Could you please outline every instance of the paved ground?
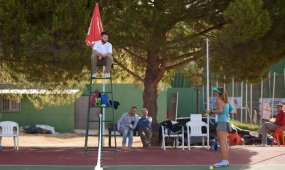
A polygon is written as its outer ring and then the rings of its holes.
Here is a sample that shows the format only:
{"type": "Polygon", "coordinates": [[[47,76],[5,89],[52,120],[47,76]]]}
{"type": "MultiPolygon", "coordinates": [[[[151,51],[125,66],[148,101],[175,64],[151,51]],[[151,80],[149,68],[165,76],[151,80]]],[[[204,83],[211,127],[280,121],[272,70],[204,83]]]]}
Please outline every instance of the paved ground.
{"type": "MultiPolygon", "coordinates": [[[[178,168],[182,170],[190,169],[194,169],[198,170],[207,169],[219,159],[220,155],[218,151],[211,151],[201,148],[194,147],[190,151],[185,150],[169,148],[165,151],[158,148],[145,149],[137,148],[130,150],[119,150],[117,159],[115,156],[114,152],[104,152],[104,165],[105,169],[118,170],[141,169],[150,168],[153,170],[160,170],[164,169],[169,170],[173,170],[178,168]]],[[[83,148],[62,148],[54,149],[45,149],[23,149],[16,151],[13,149],[4,149],[0,154],[0,160],[1,164],[0,169],[11,170],[30,170],[41,169],[45,170],[58,169],[62,170],[69,169],[75,170],[80,169],[82,170],[93,169],[97,161],[97,152],[88,152],[85,157],[83,154],[83,148]]],[[[251,169],[258,170],[272,169],[277,170],[285,169],[285,164],[284,160],[285,152],[285,147],[268,147],[264,148],[258,147],[231,147],[230,152],[230,161],[231,165],[225,169],[234,170],[238,169],[242,170],[251,169]]]]}
{"type": "MultiPolygon", "coordinates": [[[[19,146],[22,147],[84,147],[85,136],[83,130],[77,130],[76,133],[68,133],[46,134],[29,134],[21,133],[19,139],[19,146]]],[[[2,145],[4,148],[13,146],[13,138],[11,137],[3,137],[2,141],[2,145]]],[[[89,141],[88,146],[97,146],[97,141],[98,141],[97,137],[89,137],[89,141]]],[[[134,136],[134,142],[133,146],[136,147],[141,147],[142,145],[138,136],[134,136]]],[[[121,145],[122,138],[121,136],[117,136],[117,143],[120,147],[121,145]]],[[[105,137],[105,141],[104,142],[106,147],[108,144],[108,137],[105,137]]],[[[114,139],[112,136],[111,140],[112,142],[112,146],[114,146],[114,139]]],[[[98,132],[96,131],[91,131],[90,135],[91,134],[95,134],[98,132]]]]}
{"type": "MultiPolygon", "coordinates": [[[[178,170],[176,169],[183,170],[208,170],[209,166],[158,166],[108,166],[110,167],[105,167],[102,169],[107,170],[144,170],[148,169],[155,170],[178,170]]],[[[19,166],[9,166],[1,167],[0,165],[0,170],[94,170],[94,166],[19,166]]],[[[236,170],[266,170],[270,169],[279,170],[284,170],[284,165],[231,165],[230,167],[222,168],[213,168],[215,169],[236,170]]]]}
{"type": "MultiPolygon", "coordinates": [[[[0,151],[0,170],[75,170],[89,170],[93,169],[97,161],[97,152],[89,152],[84,156],[83,154],[84,134],[80,133],[72,133],[74,134],[37,135],[21,134],[20,139],[20,150],[16,151],[10,147],[13,145],[12,138],[4,137],[2,143],[3,151],[0,151]]],[[[153,170],[175,170],[179,167],[179,170],[206,170],[211,165],[219,160],[220,156],[219,151],[211,151],[198,147],[192,147],[190,151],[186,150],[182,151],[181,148],[168,148],[165,152],[159,148],[142,149],[139,137],[134,137],[134,149],[130,150],[118,150],[118,156],[116,159],[114,152],[104,152],[104,169],[117,170],[141,170],[147,168],[153,170]]],[[[250,146],[230,147],[230,161],[231,165],[225,169],[232,170],[266,170],[268,169],[281,170],[285,169],[285,147],[266,147],[266,148],[250,146]]],[[[92,137],[89,141],[90,146],[96,146],[97,142],[97,137],[92,137]]],[[[118,146],[120,147],[122,138],[119,136],[117,139],[118,146]]],[[[108,138],[105,138],[105,146],[108,146],[108,138]]],[[[114,147],[114,140],[112,144],[114,147]]]]}

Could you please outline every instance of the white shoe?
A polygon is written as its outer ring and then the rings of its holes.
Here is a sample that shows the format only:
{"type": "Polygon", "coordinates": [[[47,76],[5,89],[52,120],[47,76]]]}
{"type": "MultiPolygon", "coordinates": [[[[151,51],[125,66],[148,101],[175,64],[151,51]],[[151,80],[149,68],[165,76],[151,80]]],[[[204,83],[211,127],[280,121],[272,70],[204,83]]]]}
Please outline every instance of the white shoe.
{"type": "Polygon", "coordinates": [[[98,73],[96,72],[92,74],[92,78],[96,78],[98,75],[98,73]]]}
{"type": "Polygon", "coordinates": [[[255,137],[259,137],[259,133],[255,131],[252,131],[248,133],[250,134],[250,135],[255,137]]]}
{"type": "Polygon", "coordinates": [[[212,166],[216,167],[227,167],[228,166],[228,162],[226,160],[222,160],[217,163],[212,166]]]}
{"type": "Polygon", "coordinates": [[[109,73],[104,73],[104,78],[110,78],[110,77],[109,73]]]}

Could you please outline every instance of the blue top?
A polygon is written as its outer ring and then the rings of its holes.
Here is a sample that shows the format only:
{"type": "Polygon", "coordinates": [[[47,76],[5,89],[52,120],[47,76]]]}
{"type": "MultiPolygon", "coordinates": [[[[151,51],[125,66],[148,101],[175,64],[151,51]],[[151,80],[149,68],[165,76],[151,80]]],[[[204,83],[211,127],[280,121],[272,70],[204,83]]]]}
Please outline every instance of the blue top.
{"type": "Polygon", "coordinates": [[[229,117],[230,112],[234,109],[233,108],[231,104],[229,103],[227,103],[223,105],[223,112],[218,114],[218,122],[225,122],[229,123],[230,122],[229,117]]]}
{"type": "Polygon", "coordinates": [[[141,117],[138,122],[137,124],[137,128],[139,129],[146,128],[146,127],[150,129],[151,129],[151,118],[147,116],[145,117],[141,117]]]}

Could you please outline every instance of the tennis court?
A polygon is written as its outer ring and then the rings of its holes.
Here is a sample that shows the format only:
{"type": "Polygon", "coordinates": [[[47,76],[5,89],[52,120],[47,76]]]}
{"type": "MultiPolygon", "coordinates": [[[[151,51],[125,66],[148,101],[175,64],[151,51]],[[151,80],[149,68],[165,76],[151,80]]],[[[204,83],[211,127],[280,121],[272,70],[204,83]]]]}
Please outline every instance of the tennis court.
{"type": "MultiPolygon", "coordinates": [[[[159,170],[173,170],[178,168],[182,170],[204,170],[209,169],[209,166],[216,162],[220,156],[218,151],[210,151],[196,146],[189,151],[185,150],[170,148],[164,151],[159,148],[143,149],[139,148],[135,148],[131,150],[119,150],[117,159],[115,156],[114,152],[104,152],[103,159],[104,169],[117,170],[129,170],[133,169],[138,170],[146,169],[159,170]]],[[[88,152],[84,157],[83,152],[83,148],[23,148],[17,152],[13,149],[5,149],[0,152],[0,170],[68,170],[93,170],[97,161],[97,152],[88,152]]],[[[256,169],[261,170],[272,168],[275,170],[284,169],[285,165],[284,161],[285,151],[285,147],[231,147],[230,154],[230,166],[225,169],[236,170],[256,169]]]]}
{"type": "MultiPolygon", "coordinates": [[[[111,166],[109,167],[104,167],[104,169],[111,170],[143,170],[147,169],[158,170],[177,170],[179,167],[179,170],[205,170],[209,169],[209,166],[111,166]]],[[[0,167],[0,170],[4,169],[7,170],[93,170],[95,166],[44,166],[3,166],[5,167],[0,167]]],[[[227,170],[266,170],[270,168],[276,170],[283,170],[285,165],[231,165],[230,167],[226,167],[227,170]]],[[[217,169],[219,168],[214,168],[217,169]]]]}

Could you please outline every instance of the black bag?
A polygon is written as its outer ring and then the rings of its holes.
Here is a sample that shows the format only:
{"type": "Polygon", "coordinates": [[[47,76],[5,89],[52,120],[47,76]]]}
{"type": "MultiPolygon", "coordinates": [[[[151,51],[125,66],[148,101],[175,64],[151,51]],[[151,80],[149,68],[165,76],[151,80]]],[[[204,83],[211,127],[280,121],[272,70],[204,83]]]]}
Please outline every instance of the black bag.
{"type": "Polygon", "coordinates": [[[109,103],[111,107],[113,102],[114,102],[114,109],[117,110],[119,105],[121,104],[117,101],[115,101],[109,100],[109,103]]]}
{"type": "Polygon", "coordinates": [[[173,125],[171,121],[169,120],[165,121],[160,123],[159,136],[159,143],[161,142],[162,136],[162,128],[161,126],[163,126],[166,133],[167,132],[168,135],[173,134],[182,134],[182,129],[184,126],[184,124],[180,122],[177,122],[179,123],[173,125]]]}
{"type": "Polygon", "coordinates": [[[29,127],[25,129],[25,133],[30,134],[51,134],[53,133],[49,130],[43,129],[39,127],[36,126],[36,125],[33,125],[29,126],[29,127]]]}
{"type": "Polygon", "coordinates": [[[30,126],[29,127],[25,129],[25,133],[30,134],[34,134],[38,132],[40,130],[39,127],[38,127],[34,125],[30,126]]]}
{"type": "Polygon", "coordinates": [[[170,129],[168,129],[168,133],[169,135],[172,134],[182,134],[182,128],[184,127],[183,123],[178,122],[177,124],[172,125],[170,129]]]}

